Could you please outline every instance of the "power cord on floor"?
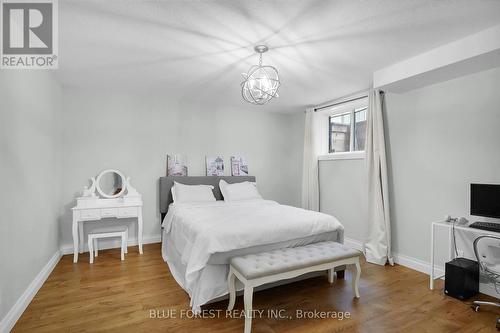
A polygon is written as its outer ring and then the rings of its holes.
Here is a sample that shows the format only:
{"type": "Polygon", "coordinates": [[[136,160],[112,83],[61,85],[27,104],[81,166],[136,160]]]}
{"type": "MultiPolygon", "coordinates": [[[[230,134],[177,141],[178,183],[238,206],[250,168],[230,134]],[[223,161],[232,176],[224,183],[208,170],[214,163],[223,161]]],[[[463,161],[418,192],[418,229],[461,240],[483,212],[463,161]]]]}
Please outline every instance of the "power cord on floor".
{"type": "Polygon", "coordinates": [[[453,218],[455,219],[452,219],[452,228],[453,240],[455,255],[456,259],[458,256],[458,252],[456,244],[455,226],[455,225],[458,219],[457,218],[453,218]]]}

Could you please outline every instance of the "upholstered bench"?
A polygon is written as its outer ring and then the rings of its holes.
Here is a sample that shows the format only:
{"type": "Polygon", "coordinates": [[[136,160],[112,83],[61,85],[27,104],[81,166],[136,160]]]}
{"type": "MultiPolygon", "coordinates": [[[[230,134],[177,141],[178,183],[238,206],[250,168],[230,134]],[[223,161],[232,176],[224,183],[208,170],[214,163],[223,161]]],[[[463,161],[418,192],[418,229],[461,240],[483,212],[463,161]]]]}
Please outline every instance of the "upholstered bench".
{"type": "Polygon", "coordinates": [[[94,261],[94,256],[98,258],[98,239],[107,238],[119,237],[121,241],[121,260],[124,261],[124,254],[127,253],[128,230],[128,226],[117,226],[115,227],[106,227],[94,228],[88,235],[89,261],[92,264],[94,261]]]}
{"type": "Polygon", "coordinates": [[[353,291],[356,298],[360,298],[358,286],[361,271],[360,269],[359,258],[362,252],[351,249],[337,242],[328,241],[292,248],[278,249],[272,251],[232,258],[230,262],[230,268],[228,278],[229,300],[228,310],[233,310],[236,295],[235,281],[236,277],[244,284],[245,333],[250,333],[251,329],[253,288],[263,284],[275,282],[281,280],[293,278],[310,272],[328,270],[328,281],[333,284],[334,267],[348,265],[354,265],[356,269],[352,282],[353,291]]]}

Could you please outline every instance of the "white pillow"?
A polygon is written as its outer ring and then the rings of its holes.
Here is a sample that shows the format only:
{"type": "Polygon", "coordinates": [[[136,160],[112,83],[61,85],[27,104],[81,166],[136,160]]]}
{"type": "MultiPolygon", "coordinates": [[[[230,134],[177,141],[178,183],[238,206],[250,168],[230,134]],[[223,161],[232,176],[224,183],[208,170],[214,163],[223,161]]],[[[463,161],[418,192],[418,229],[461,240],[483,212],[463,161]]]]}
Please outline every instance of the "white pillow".
{"type": "Polygon", "coordinates": [[[249,182],[247,181],[238,183],[230,184],[223,180],[220,180],[219,185],[220,189],[225,201],[237,201],[248,200],[263,199],[259,193],[254,182],[249,182]]]}
{"type": "Polygon", "coordinates": [[[214,186],[210,185],[187,185],[179,183],[174,181],[174,185],[171,190],[174,203],[197,202],[210,202],[217,201],[213,193],[214,186]]]}

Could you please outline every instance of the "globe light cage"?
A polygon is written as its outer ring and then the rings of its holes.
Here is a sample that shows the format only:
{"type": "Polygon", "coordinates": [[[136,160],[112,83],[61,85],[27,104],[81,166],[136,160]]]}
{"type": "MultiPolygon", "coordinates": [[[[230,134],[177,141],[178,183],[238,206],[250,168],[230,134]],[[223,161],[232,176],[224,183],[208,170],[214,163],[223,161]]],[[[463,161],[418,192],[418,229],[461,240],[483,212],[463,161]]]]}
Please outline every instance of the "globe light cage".
{"type": "Polygon", "coordinates": [[[247,73],[243,73],[244,80],[241,84],[242,90],[242,96],[244,100],[252,104],[261,105],[265,104],[274,98],[279,97],[278,92],[280,85],[279,75],[277,70],[275,67],[267,65],[262,65],[262,53],[269,51],[266,45],[259,45],[255,47],[255,51],[259,54],[259,65],[255,65],[250,68],[247,73]]]}

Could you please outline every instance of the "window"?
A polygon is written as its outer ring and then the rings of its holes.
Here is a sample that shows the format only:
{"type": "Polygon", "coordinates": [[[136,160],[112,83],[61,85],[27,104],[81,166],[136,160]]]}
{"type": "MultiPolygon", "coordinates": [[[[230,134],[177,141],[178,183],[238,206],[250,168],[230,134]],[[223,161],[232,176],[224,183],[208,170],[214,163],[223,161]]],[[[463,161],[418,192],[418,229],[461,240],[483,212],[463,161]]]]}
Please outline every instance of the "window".
{"type": "Polygon", "coordinates": [[[329,153],[364,151],[366,138],[366,125],[367,107],[353,109],[348,112],[333,115],[329,117],[329,153]]]}
{"type": "Polygon", "coordinates": [[[350,151],[351,125],[351,113],[346,113],[348,114],[343,114],[329,117],[330,121],[330,132],[329,149],[329,153],[344,152],[350,151]]]}

